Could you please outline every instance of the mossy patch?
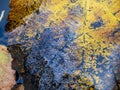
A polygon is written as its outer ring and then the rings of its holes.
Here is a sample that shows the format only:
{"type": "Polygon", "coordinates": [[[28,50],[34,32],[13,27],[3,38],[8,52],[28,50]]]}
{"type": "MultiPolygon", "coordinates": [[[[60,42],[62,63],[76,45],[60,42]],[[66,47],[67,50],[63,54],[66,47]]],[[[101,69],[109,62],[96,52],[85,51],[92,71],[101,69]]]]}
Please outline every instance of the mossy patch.
{"type": "Polygon", "coordinates": [[[8,16],[8,23],[6,25],[6,31],[11,31],[17,27],[18,26],[25,23],[23,19],[25,16],[29,15],[33,12],[37,11],[42,1],[43,0],[11,0],[10,3],[10,8],[11,8],[9,13],[8,16]]]}

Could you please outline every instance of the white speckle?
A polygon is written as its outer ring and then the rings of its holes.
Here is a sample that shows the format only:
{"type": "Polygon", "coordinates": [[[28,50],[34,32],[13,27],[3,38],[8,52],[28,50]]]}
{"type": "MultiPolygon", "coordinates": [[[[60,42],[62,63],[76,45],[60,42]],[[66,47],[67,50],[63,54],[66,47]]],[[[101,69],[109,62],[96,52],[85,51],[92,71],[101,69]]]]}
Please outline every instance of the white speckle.
{"type": "Polygon", "coordinates": [[[0,23],[4,15],[5,11],[6,10],[3,10],[0,16],[0,23]]]}

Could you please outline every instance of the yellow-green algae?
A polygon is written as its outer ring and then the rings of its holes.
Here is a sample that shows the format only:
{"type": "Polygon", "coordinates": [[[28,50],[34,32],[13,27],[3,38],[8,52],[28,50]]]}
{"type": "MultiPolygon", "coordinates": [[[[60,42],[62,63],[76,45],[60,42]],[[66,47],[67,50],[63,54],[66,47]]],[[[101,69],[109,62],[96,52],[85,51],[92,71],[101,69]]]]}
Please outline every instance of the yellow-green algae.
{"type": "Polygon", "coordinates": [[[2,69],[2,65],[5,65],[8,61],[10,58],[10,57],[7,52],[3,51],[5,50],[0,50],[0,77],[2,74],[3,70],[2,69]]]}
{"type": "Polygon", "coordinates": [[[16,82],[15,81],[15,76],[14,78],[15,73],[13,69],[12,71],[11,63],[12,64],[11,62],[12,60],[11,56],[7,49],[8,48],[2,45],[0,45],[0,90],[11,90],[11,89],[16,82]]]}
{"type": "MultiPolygon", "coordinates": [[[[4,65],[8,62],[9,58],[8,54],[2,51],[1,53],[0,51],[0,65],[4,65]]],[[[0,76],[1,76],[3,71],[1,67],[0,68],[0,76]]]]}
{"type": "Polygon", "coordinates": [[[7,62],[9,58],[7,54],[3,52],[0,52],[0,63],[4,64],[7,63],[7,62]]]}
{"type": "Polygon", "coordinates": [[[6,26],[6,31],[11,31],[17,27],[18,26],[25,23],[23,19],[25,16],[29,15],[33,12],[37,11],[42,1],[43,0],[10,0],[10,11],[8,15],[8,22],[6,26]]]}

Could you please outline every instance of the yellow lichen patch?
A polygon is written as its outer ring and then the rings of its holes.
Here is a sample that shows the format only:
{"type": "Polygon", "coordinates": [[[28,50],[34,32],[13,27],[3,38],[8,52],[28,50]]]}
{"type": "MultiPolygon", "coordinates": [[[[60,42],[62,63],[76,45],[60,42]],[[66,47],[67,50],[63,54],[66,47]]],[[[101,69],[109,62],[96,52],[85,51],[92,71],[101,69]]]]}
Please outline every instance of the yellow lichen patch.
{"type": "MultiPolygon", "coordinates": [[[[69,4],[69,0],[54,0],[53,2],[52,0],[47,0],[46,2],[43,3],[46,3],[46,7],[50,11],[52,12],[52,15],[50,17],[51,20],[56,21],[56,19],[64,19],[67,16],[67,7],[66,6],[69,4]],[[65,8],[66,7],[66,8],[65,8]]],[[[43,7],[44,7],[44,6],[43,7]]]]}
{"type": "Polygon", "coordinates": [[[84,7],[84,16],[82,20],[81,18],[81,22],[83,22],[82,25],[82,27],[78,30],[77,30],[76,34],[81,35],[79,34],[83,34],[81,38],[84,39],[82,38],[89,39],[85,41],[90,41],[91,43],[91,38],[93,37],[94,39],[99,41],[99,40],[103,39],[104,40],[108,39],[105,37],[104,38],[102,34],[106,33],[104,32],[110,32],[108,31],[114,30],[114,29],[118,24],[118,19],[113,15],[114,14],[110,12],[109,7],[108,7],[105,5],[101,3],[99,3],[94,0],[90,1],[86,1],[86,5],[84,7]],[[94,31],[90,29],[90,24],[93,22],[97,21],[99,17],[102,18],[104,25],[101,27],[100,28],[96,28],[96,30],[94,30],[94,31]],[[90,39],[90,35],[92,36],[90,39]]]}
{"type": "Polygon", "coordinates": [[[29,38],[34,37],[35,37],[36,33],[36,32],[31,33],[33,32],[28,32],[27,35],[29,38]]]}
{"type": "Polygon", "coordinates": [[[119,21],[120,19],[120,0],[104,0],[102,3],[102,0],[99,0],[102,5],[106,7],[107,7],[108,11],[114,15],[119,21]]]}
{"type": "Polygon", "coordinates": [[[41,9],[45,8],[45,10],[47,10],[51,12],[51,15],[49,15],[49,20],[48,19],[47,23],[51,23],[49,21],[52,21],[57,23],[57,24],[61,22],[62,21],[64,21],[68,16],[69,18],[69,13],[68,12],[70,8],[74,7],[79,4],[81,4],[78,2],[82,2],[78,0],[76,3],[71,3],[70,0],[53,0],[55,1],[50,0],[46,0],[42,3],[45,3],[41,5],[41,9]]]}
{"type": "MultiPolygon", "coordinates": [[[[84,10],[84,15],[80,21],[82,22],[82,26],[76,31],[77,37],[75,40],[75,42],[79,45],[77,46],[83,47],[78,51],[74,51],[76,52],[76,56],[78,56],[81,61],[81,56],[80,53],[82,54],[82,51],[84,51],[84,54],[86,65],[85,67],[90,67],[90,66],[93,62],[89,64],[87,63],[92,61],[90,61],[90,54],[98,55],[103,54],[101,55],[107,58],[108,55],[110,55],[110,51],[104,48],[110,48],[108,49],[115,47],[111,44],[115,43],[119,44],[118,38],[115,40],[109,39],[109,36],[111,32],[113,32],[118,25],[118,22],[119,18],[114,16],[113,13],[111,13],[114,11],[119,10],[120,8],[118,4],[120,3],[116,0],[112,0],[111,7],[117,5],[115,9],[113,8],[110,8],[108,7],[108,3],[106,2],[98,2],[95,0],[90,0],[92,1],[86,0],[85,0],[82,6],[83,6],[84,10]],[[96,28],[91,28],[91,23],[96,22],[96,24],[98,20],[100,20],[101,18],[102,23],[100,27],[96,28]],[[112,12],[110,10],[112,9],[112,12]]],[[[97,61],[93,59],[94,63],[95,62],[97,61]]],[[[78,0],[80,1],[82,0],[78,0]]]]}

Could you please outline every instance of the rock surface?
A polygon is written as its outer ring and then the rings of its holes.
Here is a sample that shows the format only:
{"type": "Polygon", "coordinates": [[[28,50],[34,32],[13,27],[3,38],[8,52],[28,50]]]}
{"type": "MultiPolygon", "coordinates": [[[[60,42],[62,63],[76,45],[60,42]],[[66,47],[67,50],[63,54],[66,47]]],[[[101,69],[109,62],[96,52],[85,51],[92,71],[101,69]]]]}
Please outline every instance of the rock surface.
{"type": "Polygon", "coordinates": [[[14,85],[16,83],[15,78],[14,76],[15,72],[13,69],[12,71],[11,64],[12,59],[10,54],[7,49],[7,47],[0,45],[0,90],[11,90],[11,89],[14,85]]]}
{"type": "Polygon", "coordinates": [[[22,85],[16,85],[18,86],[13,86],[15,87],[10,90],[24,90],[24,86],[22,85]]]}
{"type": "MultiPolygon", "coordinates": [[[[102,90],[115,90],[120,89],[120,78],[119,74],[120,62],[120,44],[119,39],[120,41],[119,34],[120,36],[119,30],[120,26],[119,17],[112,14],[111,11],[113,12],[120,7],[115,8],[109,7],[109,3],[112,7],[113,6],[119,3],[117,0],[113,0],[111,3],[107,1],[95,0],[83,0],[45,0],[41,5],[38,12],[32,14],[26,18],[25,24],[18,27],[14,30],[8,34],[9,40],[8,38],[9,49],[11,52],[14,59],[19,58],[20,54],[21,56],[18,62],[24,62],[24,71],[23,80],[27,83],[33,83],[28,85],[30,85],[36,90],[97,90],[95,89],[102,90]],[[16,47],[22,49],[17,49],[16,56],[14,52],[16,47]],[[26,79],[27,75],[29,75],[29,81],[27,82],[26,79]],[[27,57],[26,55],[24,59],[24,53],[27,53],[27,57]],[[104,8],[102,7],[107,6],[104,8]]],[[[15,69],[18,70],[17,67],[16,65],[15,69]]],[[[25,87],[27,90],[27,84],[25,87]]]]}

